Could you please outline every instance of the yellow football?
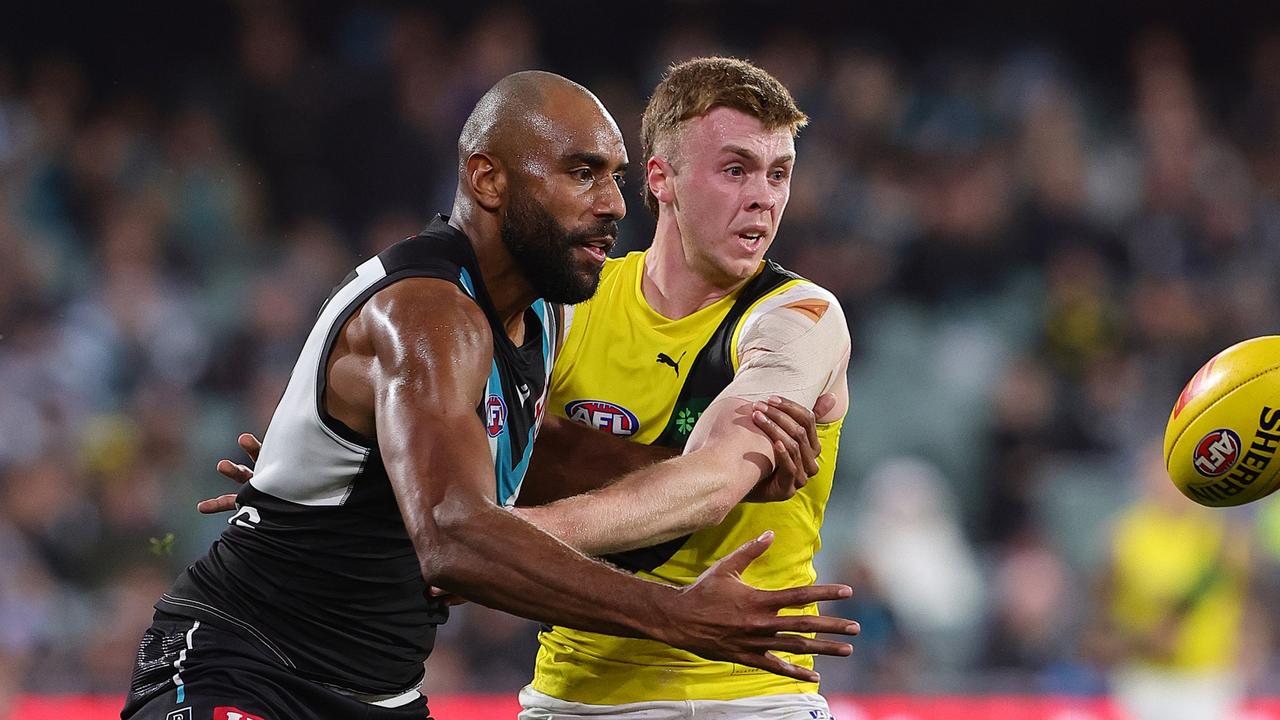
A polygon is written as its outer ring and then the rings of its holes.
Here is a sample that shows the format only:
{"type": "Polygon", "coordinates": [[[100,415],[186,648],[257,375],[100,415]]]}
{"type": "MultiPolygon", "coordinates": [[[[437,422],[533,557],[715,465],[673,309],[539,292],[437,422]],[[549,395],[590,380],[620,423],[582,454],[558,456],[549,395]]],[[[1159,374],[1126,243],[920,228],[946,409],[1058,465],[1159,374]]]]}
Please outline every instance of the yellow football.
{"type": "Polygon", "coordinates": [[[1174,483],[1188,498],[1207,506],[1234,506],[1257,500],[1276,490],[1280,483],[1280,415],[1280,336],[1265,336],[1238,343],[1220,352],[1197,371],[1179,395],[1170,416],[1164,438],[1165,464],[1174,483]]]}

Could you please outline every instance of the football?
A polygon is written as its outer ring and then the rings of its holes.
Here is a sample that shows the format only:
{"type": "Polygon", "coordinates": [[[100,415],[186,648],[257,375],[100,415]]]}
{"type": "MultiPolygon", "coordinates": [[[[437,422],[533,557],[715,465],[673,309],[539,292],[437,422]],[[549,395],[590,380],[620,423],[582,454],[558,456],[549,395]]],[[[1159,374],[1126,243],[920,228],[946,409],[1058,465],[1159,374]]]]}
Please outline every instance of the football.
{"type": "Polygon", "coordinates": [[[1217,507],[1234,506],[1257,500],[1273,492],[1280,483],[1280,460],[1275,459],[1280,446],[1280,336],[1266,336],[1243,341],[1220,352],[1196,372],[1179,395],[1170,414],[1164,438],[1164,460],[1171,479],[1184,495],[1200,504],[1217,507]]]}

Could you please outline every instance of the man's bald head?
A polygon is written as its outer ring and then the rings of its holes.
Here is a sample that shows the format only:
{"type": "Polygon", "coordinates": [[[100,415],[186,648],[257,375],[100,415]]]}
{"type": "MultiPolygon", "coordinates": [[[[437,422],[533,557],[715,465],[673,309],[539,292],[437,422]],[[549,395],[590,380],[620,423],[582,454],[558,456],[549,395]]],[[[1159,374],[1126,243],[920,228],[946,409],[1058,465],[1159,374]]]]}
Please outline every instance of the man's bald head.
{"type": "Polygon", "coordinates": [[[542,143],[572,131],[570,124],[585,114],[603,118],[616,129],[616,125],[597,98],[584,87],[560,75],[543,71],[522,71],[506,76],[482,96],[466,121],[458,141],[459,167],[464,168],[468,157],[475,153],[488,153],[503,161],[511,162],[528,155],[542,143]]]}
{"type": "Polygon", "coordinates": [[[551,72],[520,72],[503,78],[478,101],[459,138],[459,183],[451,219],[477,243],[500,242],[539,296],[554,302],[577,303],[589,297],[597,285],[604,255],[617,235],[617,222],[626,212],[619,186],[627,159],[621,132],[599,100],[583,87],[551,72]]]}

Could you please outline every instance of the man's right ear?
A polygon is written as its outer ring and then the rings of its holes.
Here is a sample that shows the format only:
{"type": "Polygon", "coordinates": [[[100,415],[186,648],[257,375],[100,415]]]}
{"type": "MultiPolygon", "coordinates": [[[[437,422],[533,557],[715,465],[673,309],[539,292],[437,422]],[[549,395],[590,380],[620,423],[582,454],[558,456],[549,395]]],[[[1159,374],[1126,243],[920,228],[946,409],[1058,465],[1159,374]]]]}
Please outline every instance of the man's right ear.
{"type": "Polygon", "coordinates": [[[675,171],[667,160],[655,155],[650,157],[646,165],[646,180],[650,192],[659,204],[671,204],[674,200],[674,193],[670,185],[670,180],[675,171]]]}
{"type": "Polygon", "coordinates": [[[466,180],[475,202],[487,211],[496,211],[501,207],[505,199],[507,184],[506,173],[497,160],[484,153],[473,153],[466,160],[466,180]]]}

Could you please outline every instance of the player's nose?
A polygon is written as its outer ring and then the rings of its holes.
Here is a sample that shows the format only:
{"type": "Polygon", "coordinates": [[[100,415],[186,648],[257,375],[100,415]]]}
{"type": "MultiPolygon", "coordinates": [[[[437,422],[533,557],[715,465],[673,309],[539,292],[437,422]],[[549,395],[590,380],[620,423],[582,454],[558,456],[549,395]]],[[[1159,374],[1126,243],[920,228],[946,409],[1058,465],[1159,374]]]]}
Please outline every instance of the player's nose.
{"type": "Polygon", "coordinates": [[[745,209],[749,211],[770,211],[776,206],[778,199],[766,176],[762,174],[755,174],[744,184],[743,195],[745,209]]]}
{"type": "Polygon", "coordinates": [[[602,189],[597,195],[593,211],[597,218],[604,220],[617,221],[624,217],[626,213],[626,203],[618,183],[611,181],[599,183],[602,189]]]}

